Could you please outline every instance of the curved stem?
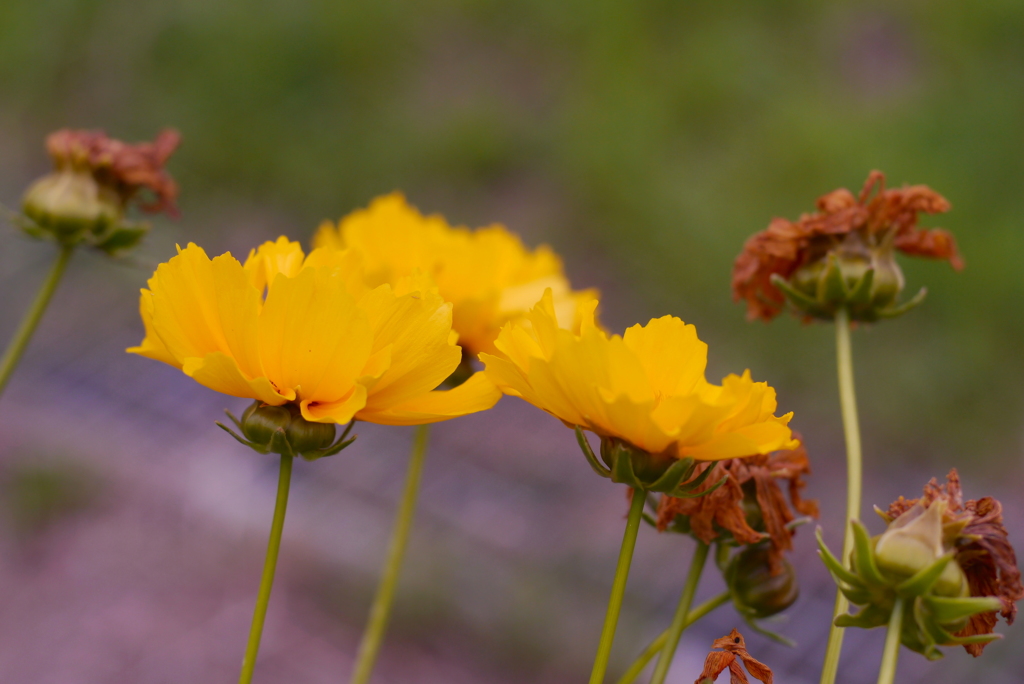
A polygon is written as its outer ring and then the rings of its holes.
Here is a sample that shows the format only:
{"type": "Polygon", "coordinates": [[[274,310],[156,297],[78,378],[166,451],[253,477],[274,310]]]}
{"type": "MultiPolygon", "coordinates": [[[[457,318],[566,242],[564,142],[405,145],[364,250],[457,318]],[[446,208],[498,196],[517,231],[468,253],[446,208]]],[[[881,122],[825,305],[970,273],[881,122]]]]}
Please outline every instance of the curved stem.
{"type": "MultiPolygon", "coordinates": [[[[859,518],[861,503],[862,475],[862,459],[859,424],[854,383],[849,314],[845,309],[839,309],[835,318],[838,375],[840,399],[847,454],[847,504],[843,550],[841,559],[845,564],[849,560],[853,546],[852,528],[850,521],[859,518]]],[[[833,684],[837,674],[843,638],[843,629],[834,625],[834,618],[847,611],[849,603],[845,596],[838,589],[836,598],[826,651],[826,656],[820,680],[820,684],[833,684]]]]}
{"type": "Polygon", "coordinates": [[[9,343],[0,362],[0,395],[1,395],[43,315],[72,255],[74,247],[62,246],[58,257],[52,266],[34,301],[22,320],[12,339],[9,343]]]}
{"type": "Polygon", "coordinates": [[[239,680],[239,684],[249,684],[252,679],[276,568],[289,494],[293,457],[289,455],[281,455],[277,494],[267,551],[251,627],[243,661],[239,680]]]}
{"type": "Polygon", "coordinates": [[[602,684],[605,676],[627,581],[632,557],[647,495],[645,491],[634,489],[612,588],[597,652],[589,682],[591,684],[602,684]]]}
{"type": "MultiPolygon", "coordinates": [[[[647,665],[662,649],[669,635],[671,627],[656,637],[632,664],[617,682],[617,684],[631,684],[641,673],[647,665]]],[[[684,627],[688,627],[717,608],[731,600],[731,593],[727,591],[703,603],[687,613],[684,627]]]]}
{"type": "Polygon", "coordinates": [[[429,425],[421,425],[417,428],[402,496],[383,571],[357,655],[351,679],[351,684],[366,684],[370,680],[388,623],[396,587],[414,516],[429,433],[429,425]]]}
{"type": "Polygon", "coordinates": [[[651,684],[663,684],[666,678],[683,632],[689,623],[688,615],[709,550],[708,544],[698,540],[677,609],[670,627],[658,661],[651,679],[651,684]]]}
{"type": "Polygon", "coordinates": [[[888,626],[878,680],[878,684],[893,684],[894,680],[901,641],[901,636],[904,605],[902,599],[897,598],[895,602],[888,626]]]}

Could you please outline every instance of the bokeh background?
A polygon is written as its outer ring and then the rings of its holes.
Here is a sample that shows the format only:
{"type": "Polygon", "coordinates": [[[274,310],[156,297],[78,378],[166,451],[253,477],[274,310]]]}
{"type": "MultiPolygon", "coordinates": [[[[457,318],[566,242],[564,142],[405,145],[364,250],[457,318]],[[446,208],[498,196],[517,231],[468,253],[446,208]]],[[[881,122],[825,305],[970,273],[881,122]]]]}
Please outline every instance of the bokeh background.
{"type": "MultiPolygon", "coordinates": [[[[145,246],[127,262],[79,252],[0,406],[0,682],[64,683],[232,682],[243,650],[273,502],[276,462],[249,453],[213,426],[223,408],[242,410],[245,402],[215,395],[172,369],[122,352],[141,338],[136,293],[155,265],[187,241],[238,254],[281,233],[306,241],[321,219],[338,217],[398,188],[422,209],[470,226],[503,222],[531,243],[550,242],[563,256],[574,284],[603,290],[603,319],[613,330],[669,312],[693,323],[710,346],[711,379],[748,367],[779,390],[782,410],[794,410],[815,466],[808,493],[821,499],[827,540],[840,546],[844,464],[831,328],[782,318],[769,325],[748,323],[728,292],[731,263],[747,236],[778,215],[794,218],[835,186],[858,188],[871,168],[884,169],[892,184],[927,183],[950,198],[954,211],[931,222],[956,232],[968,265],[961,274],[942,263],[904,260],[910,288],[929,286],[927,303],[902,319],[855,331],[855,350],[867,469],[865,514],[956,466],[971,498],[992,493],[1004,502],[1014,542],[1024,547],[1022,428],[1024,361],[1024,4],[1010,1],[814,2],[443,0],[434,3],[259,0],[11,0],[0,4],[0,202],[15,207],[26,184],[49,168],[41,140],[55,127],[99,127],[124,140],[143,140],[170,124],[185,136],[169,167],[182,186],[180,221],[158,220],[145,246]]],[[[586,681],[610,584],[626,505],[623,489],[593,476],[560,423],[509,397],[494,410],[434,429],[419,513],[393,623],[375,681],[424,684],[586,681]]],[[[345,682],[384,551],[412,434],[407,429],[360,426],[357,445],[333,460],[299,464],[257,682],[345,682]]],[[[693,543],[643,529],[613,659],[613,677],[668,623],[693,543]]],[[[805,528],[796,540],[803,595],[779,629],[798,640],[795,650],[749,634],[749,648],[788,684],[817,681],[833,591],[805,528]]],[[[998,628],[1009,636],[976,661],[957,649],[938,664],[904,652],[900,682],[1019,682],[1024,668],[1021,627],[998,628]]],[[[8,339],[55,254],[52,245],[32,242],[5,224],[0,231],[0,340],[8,339]]],[[[740,623],[729,606],[686,633],[670,681],[692,682],[711,641],[740,623]]],[[[884,633],[848,630],[841,682],[874,682],[884,633]]],[[[717,594],[722,582],[710,572],[698,596],[717,594]]]]}

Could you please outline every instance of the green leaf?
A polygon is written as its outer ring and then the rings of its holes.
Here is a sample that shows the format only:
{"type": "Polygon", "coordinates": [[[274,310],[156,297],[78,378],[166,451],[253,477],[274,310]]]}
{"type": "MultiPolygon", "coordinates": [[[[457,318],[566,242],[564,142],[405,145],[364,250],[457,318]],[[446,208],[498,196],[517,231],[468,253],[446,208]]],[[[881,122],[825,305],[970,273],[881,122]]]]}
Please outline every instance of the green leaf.
{"type": "Polygon", "coordinates": [[[857,570],[857,574],[869,584],[883,585],[888,584],[876,566],[869,534],[865,526],[857,520],[851,520],[850,524],[853,526],[853,532],[855,548],[854,560],[857,570]]]}
{"type": "Polygon", "coordinates": [[[611,471],[599,462],[590,445],[586,438],[585,434],[581,427],[577,425],[575,429],[577,440],[581,449],[589,464],[596,473],[601,476],[607,478],[611,477],[611,471]]]}
{"type": "Polygon", "coordinates": [[[796,289],[786,280],[778,274],[773,274],[770,278],[771,284],[781,291],[786,298],[798,309],[803,310],[810,308],[818,308],[819,304],[815,299],[796,289]]]}
{"type": "Polygon", "coordinates": [[[149,230],[148,224],[131,224],[114,230],[110,235],[94,246],[110,256],[115,256],[133,248],[138,245],[149,230]]]}

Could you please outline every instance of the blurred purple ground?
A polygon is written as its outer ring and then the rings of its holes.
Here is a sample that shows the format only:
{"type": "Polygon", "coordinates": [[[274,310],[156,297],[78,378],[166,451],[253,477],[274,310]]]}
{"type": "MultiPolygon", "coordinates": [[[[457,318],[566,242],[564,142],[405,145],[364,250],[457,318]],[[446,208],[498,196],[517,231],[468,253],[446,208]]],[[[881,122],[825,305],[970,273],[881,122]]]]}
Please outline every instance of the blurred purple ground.
{"type": "MultiPolygon", "coordinates": [[[[225,407],[240,412],[246,402],[213,394],[172,369],[122,352],[142,336],[134,297],[145,274],[79,254],[0,405],[0,481],[3,485],[0,537],[0,682],[15,684],[143,684],[235,681],[247,632],[273,504],[277,461],[249,453],[213,425],[225,407]]],[[[494,411],[438,425],[432,434],[419,512],[391,628],[374,681],[383,684],[561,683],[586,681],[612,576],[625,513],[625,490],[593,476],[567,431],[555,419],[508,397],[494,411]]],[[[384,552],[408,452],[411,429],[359,425],[356,445],[335,458],[297,465],[279,570],[256,674],[256,682],[345,682],[384,552]]],[[[613,678],[667,624],[680,590],[693,542],[642,529],[613,658],[613,678]]],[[[791,650],[747,632],[750,652],[773,668],[780,684],[816,683],[835,589],[813,552],[813,533],[806,527],[798,534],[795,558],[804,595],[777,629],[800,642],[791,650]]],[[[938,664],[903,651],[898,682],[1020,682],[1024,671],[1021,627],[999,626],[1009,637],[976,661],[957,648],[938,664]]],[[[807,436],[815,470],[808,493],[821,501],[827,540],[836,549],[844,495],[837,426],[794,423],[807,436]]],[[[5,236],[0,239],[0,288],[18,296],[0,298],[0,332],[5,342],[49,256],[48,248],[5,236]]],[[[696,677],[711,640],[742,624],[727,605],[686,633],[669,681],[688,684],[696,677]]],[[[840,682],[862,684],[874,682],[884,633],[848,630],[840,682]]],[[[898,469],[866,481],[865,511],[902,493],[914,496],[929,477],[945,474],[898,469]]],[[[1003,500],[1014,542],[1024,548],[1024,505],[1017,489],[980,492],[967,481],[967,496],[992,494],[1003,500]]],[[[710,570],[697,599],[720,592],[722,581],[710,570]]],[[[822,368],[823,393],[832,390],[832,368],[822,368]]]]}

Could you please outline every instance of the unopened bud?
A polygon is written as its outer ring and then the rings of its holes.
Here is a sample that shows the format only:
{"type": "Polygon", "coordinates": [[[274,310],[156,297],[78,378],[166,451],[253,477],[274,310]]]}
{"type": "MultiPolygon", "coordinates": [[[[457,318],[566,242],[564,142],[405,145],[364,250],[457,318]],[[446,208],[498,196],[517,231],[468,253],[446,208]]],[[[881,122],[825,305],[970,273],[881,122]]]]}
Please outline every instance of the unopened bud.
{"type": "Polygon", "coordinates": [[[23,212],[42,230],[63,244],[75,244],[88,237],[105,234],[122,219],[122,202],[114,191],[97,183],[90,173],[68,169],[49,174],[38,180],[27,190],[23,200],[23,212]]]}
{"type": "Polygon", "coordinates": [[[745,547],[732,558],[726,572],[726,579],[735,605],[742,614],[752,618],[765,618],[781,612],[792,605],[800,595],[795,570],[790,562],[784,558],[777,559],[773,565],[768,542],[745,547]]]}

